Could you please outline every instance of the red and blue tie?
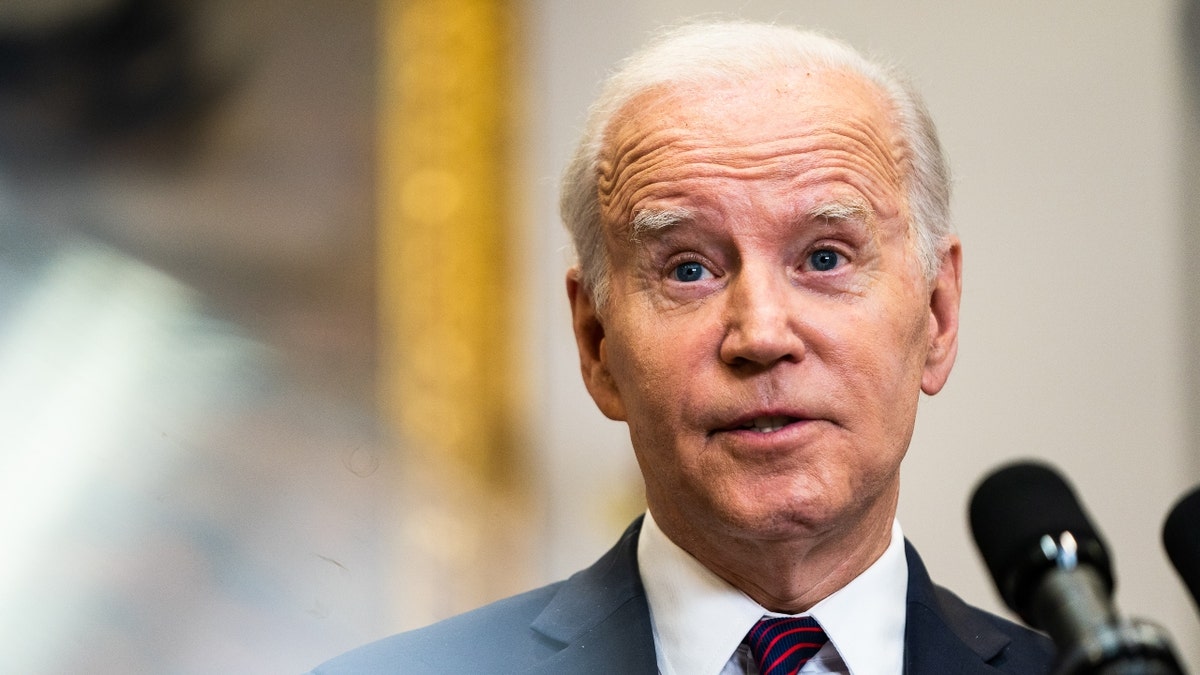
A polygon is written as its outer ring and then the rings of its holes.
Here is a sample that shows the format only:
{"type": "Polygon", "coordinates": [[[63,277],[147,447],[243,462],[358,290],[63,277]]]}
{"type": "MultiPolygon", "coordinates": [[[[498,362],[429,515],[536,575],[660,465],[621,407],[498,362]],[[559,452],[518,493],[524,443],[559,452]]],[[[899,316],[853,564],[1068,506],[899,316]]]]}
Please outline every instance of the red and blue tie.
{"type": "Polygon", "coordinates": [[[808,617],[784,617],[780,618],[762,618],[749,633],[746,638],[761,675],[794,675],[829,639],[814,618],[808,617]]]}

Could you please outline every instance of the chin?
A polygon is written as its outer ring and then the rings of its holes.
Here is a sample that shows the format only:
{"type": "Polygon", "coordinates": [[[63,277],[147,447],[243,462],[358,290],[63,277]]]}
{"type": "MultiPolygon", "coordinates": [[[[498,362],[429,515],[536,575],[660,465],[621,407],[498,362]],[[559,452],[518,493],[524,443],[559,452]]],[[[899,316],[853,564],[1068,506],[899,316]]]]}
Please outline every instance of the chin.
{"type": "Polygon", "coordinates": [[[726,522],[731,529],[748,538],[771,539],[807,538],[817,536],[837,528],[838,523],[846,516],[846,509],[832,500],[813,495],[802,498],[787,498],[772,500],[757,499],[726,510],[726,522]]]}

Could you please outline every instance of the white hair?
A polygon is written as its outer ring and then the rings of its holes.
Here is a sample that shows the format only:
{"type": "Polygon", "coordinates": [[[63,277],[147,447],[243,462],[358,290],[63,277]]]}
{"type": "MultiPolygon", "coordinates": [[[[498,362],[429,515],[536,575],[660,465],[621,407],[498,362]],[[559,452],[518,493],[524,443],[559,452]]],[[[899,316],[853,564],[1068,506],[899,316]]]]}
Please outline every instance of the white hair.
{"type": "Polygon", "coordinates": [[[701,88],[717,83],[740,81],[769,70],[809,68],[852,72],[878,87],[891,104],[891,118],[904,146],[902,155],[908,158],[903,174],[916,252],[927,282],[935,277],[953,230],[949,214],[950,174],[931,118],[919,94],[895,68],[868,60],[845,43],[811,31],[777,25],[745,22],[687,24],[658,35],[647,47],[626,59],[607,81],[589,111],[585,128],[573,157],[564,174],[560,194],[560,214],[573,239],[582,283],[599,311],[607,304],[611,266],[605,245],[599,202],[598,165],[612,118],[635,97],[651,89],[666,86],[676,89],[701,88]]]}

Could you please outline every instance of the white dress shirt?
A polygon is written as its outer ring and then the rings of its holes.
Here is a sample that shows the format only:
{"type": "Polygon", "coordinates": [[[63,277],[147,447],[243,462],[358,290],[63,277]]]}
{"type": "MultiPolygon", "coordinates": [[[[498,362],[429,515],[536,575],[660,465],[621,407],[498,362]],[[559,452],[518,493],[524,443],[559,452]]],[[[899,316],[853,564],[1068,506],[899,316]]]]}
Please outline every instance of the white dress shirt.
{"type": "MultiPolygon", "coordinates": [[[[671,541],[647,512],[638,543],[638,563],[649,606],[660,674],[667,675],[757,675],[757,669],[742,639],[762,616],[783,616],[767,610],[700,564],[696,559],[671,541]]],[[[907,566],[901,528],[894,520],[890,545],[878,560],[846,586],[825,598],[804,614],[817,619],[830,640],[799,672],[804,673],[846,673],[850,675],[898,675],[902,674],[907,586],[907,566]]]]}

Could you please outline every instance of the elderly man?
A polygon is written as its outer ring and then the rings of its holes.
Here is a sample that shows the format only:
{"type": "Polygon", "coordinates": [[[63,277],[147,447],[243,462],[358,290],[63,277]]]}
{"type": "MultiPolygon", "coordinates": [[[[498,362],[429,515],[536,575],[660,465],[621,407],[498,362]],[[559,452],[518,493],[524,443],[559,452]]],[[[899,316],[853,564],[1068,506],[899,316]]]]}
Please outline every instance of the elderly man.
{"type": "Polygon", "coordinates": [[[674,673],[680,675],[816,673],[1046,673],[1054,655],[1048,639],[967,605],[933,583],[895,520],[901,461],[910,442],[920,392],[936,394],[947,381],[956,353],[962,253],[948,221],[948,179],[935,130],[917,95],[890,73],[837,41],[789,28],[739,23],[691,26],[671,32],[625,63],[599,98],[563,186],[563,214],[580,258],[566,281],[584,382],[602,413],[627,424],[645,484],[648,511],[598,563],[570,579],[350,653],[318,672],[674,673]]]}

